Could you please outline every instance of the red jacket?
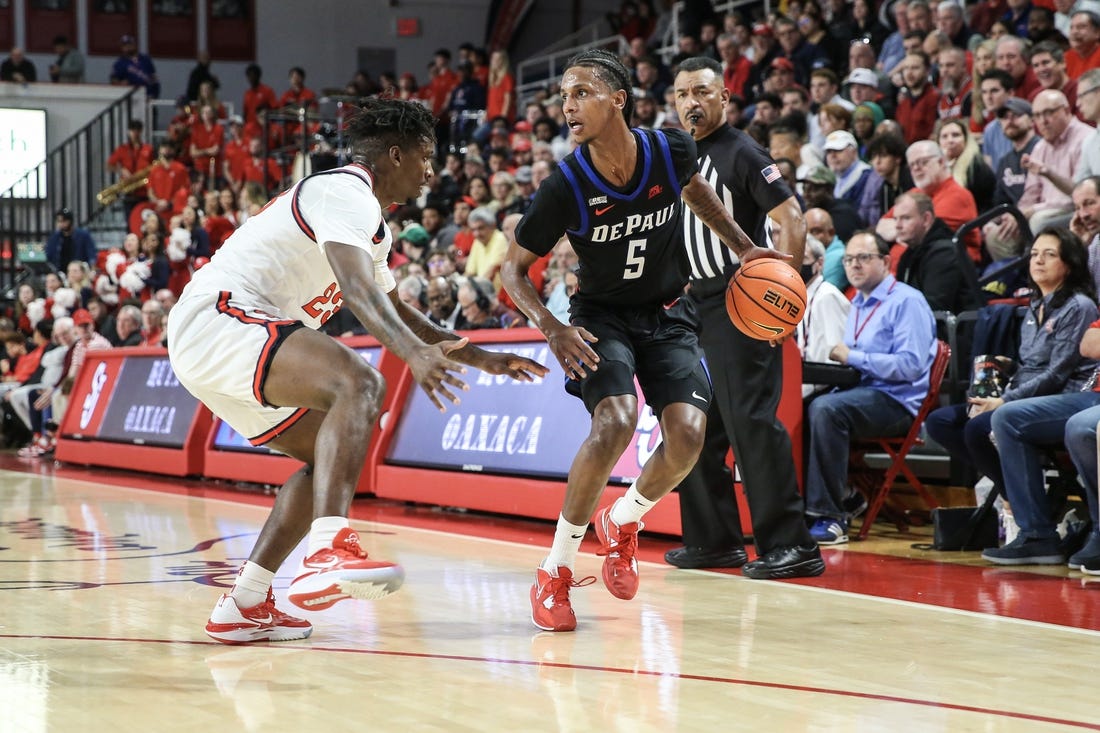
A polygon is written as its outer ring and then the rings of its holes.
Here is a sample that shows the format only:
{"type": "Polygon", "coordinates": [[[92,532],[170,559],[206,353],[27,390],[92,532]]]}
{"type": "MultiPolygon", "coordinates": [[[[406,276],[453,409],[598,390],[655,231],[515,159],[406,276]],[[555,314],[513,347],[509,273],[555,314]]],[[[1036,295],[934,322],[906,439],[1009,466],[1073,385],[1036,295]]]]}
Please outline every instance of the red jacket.
{"type": "Polygon", "coordinates": [[[938,116],[938,109],[940,94],[932,85],[926,84],[920,96],[914,97],[906,90],[902,90],[899,94],[899,102],[896,112],[895,119],[904,121],[903,126],[907,145],[918,141],[930,139],[938,116]]]}

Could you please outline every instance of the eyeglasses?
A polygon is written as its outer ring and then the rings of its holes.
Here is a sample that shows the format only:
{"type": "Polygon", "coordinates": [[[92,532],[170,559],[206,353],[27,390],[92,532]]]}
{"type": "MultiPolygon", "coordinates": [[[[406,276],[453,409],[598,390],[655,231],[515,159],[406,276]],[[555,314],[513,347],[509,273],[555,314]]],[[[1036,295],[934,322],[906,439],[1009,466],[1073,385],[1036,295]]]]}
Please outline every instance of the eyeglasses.
{"type": "Polygon", "coordinates": [[[941,156],[932,155],[921,158],[915,159],[908,161],[909,169],[921,169],[934,160],[938,159],[941,156]]]}
{"type": "Polygon", "coordinates": [[[882,258],[884,256],[880,254],[865,253],[861,253],[856,255],[845,255],[842,259],[843,266],[851,266],[858,262],[861,266],[866,265],[878,258],[882,258]]]}
{"type": "Polygon", "coordinates": [[[1044,120],[1052,118],[1058,111],[1069,108],[1064,105],[1045,110],[1033,110],[1033,115],[1037,118],[1044,119],[1044,120]]]}
{"type": "Polygon", "coordinates": [[[1083,91],[1078,91],[1077,98],[1080,99],[1091,94],[1095,92],[1100,91],[1100,86],[1095,86],[1083,91]]]}

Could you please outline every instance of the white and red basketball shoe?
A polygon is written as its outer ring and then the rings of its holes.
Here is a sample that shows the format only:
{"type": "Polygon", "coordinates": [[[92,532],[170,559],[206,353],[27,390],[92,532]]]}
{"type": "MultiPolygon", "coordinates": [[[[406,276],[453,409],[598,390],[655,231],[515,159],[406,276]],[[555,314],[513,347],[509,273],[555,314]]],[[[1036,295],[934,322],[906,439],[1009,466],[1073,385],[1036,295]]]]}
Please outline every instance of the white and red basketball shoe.
{"type": "Polygon", "coordinates": [[[574,580],[572,571],[567,566],[558,566],[555,574],[542,568],[537,569],[535,582],[532,586],[530,593],[532,608],[532,620],[535,626],[546,631],[562,632],[576,630],[576,618],[570,602],[569,589],[575,587],[582,587],[595,582],[595,578],[590,576],[578,581],[574,580]]]}
{"type": "Polygon", "coordinates": [[[323,610],[344,599],[376,600],[390,594],[400,588],[404,580],[404,570],[397,564],[384,561],[370,560],[360,544],[358,535],[353,529],[345,527],[338,532],[330,548],[324,548],[304,559],[288,591],[288,599],[298,607],[308,610],[323,610]]]}
{"type": "Polygon", "coordinates": [[[275,608],[275,598],[269,589],[267,598],[264,602],[250,608],[240,609],[229,594],[222,595],[215,607],[205,628],[206,633],[217,641],[228,644],[241,644],[262,641],[285,641],[309,638],[313,628],[309,621],[291,616],[275,608]]]}
{"type": "Polygon", "coordinates": [[[640,522],[618,525],[612,520],[610,507],[606,507],[598,513],[595,522],[596,533],[601,546],[596,555],[605,556],[602,571],[602,575],[605,586],[615,597],[626,600],[632,599],[637,592],[639,584],[638,565],[635,556],[638,539],[638,533],[643,526],[640,522]]]}

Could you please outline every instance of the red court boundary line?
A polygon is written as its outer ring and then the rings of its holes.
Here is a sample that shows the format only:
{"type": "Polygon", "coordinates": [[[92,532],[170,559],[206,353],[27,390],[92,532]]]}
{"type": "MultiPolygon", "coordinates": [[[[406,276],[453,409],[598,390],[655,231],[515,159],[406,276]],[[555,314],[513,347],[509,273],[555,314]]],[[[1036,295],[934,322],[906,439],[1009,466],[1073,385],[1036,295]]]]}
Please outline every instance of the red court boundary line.
{"type": "MultiPolygon", "coordinates": [[[[385,650],[376,650],[318,646],[296,647],[281,645],[280,649],[355,654],[401,658],[501,664],[523,667],[548,667],[579,671],[589,671],[631,676],[666,677],[690,681],[711,682],[722,684],[863,699],[981,714],[1013,719],[1047,723],[1100,731],[1100,724],[982,707],[831,688],[817,687],[694,674],[686,674],[624,668],[501,658],[385,650]]],[[[180,644],[220,648],[243,645],[227,645],[211,641],[201,641],[110,637],[21,634],[0,634],[1,639],[120,642],[154,644],[180,644]]]]}

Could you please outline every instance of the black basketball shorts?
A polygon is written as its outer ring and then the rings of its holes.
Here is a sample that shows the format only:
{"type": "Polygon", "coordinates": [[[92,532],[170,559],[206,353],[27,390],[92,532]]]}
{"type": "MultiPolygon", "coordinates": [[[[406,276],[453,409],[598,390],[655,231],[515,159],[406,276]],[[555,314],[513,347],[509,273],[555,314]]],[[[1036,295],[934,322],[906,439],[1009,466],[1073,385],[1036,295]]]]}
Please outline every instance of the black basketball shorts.
{"type": "Polygon", "coordinates": [[[706,412],[711,399],[711,384],[703,363],[695,325],[694,303],[683,297],[666,306],[660,304],[641,307],[618,307],[583,301],[575,296],[571,303],[571,325],[585,328],[599,339],[591,345],[600,358],[598,369],[579,381],[570,379],[566,383],[566,391],[581,398],[591,414],[602,399],[610,396],[635,393],[635,375],[647,403],[659,418],[665,406],[677,402],[691,404],[706,412]]]}

